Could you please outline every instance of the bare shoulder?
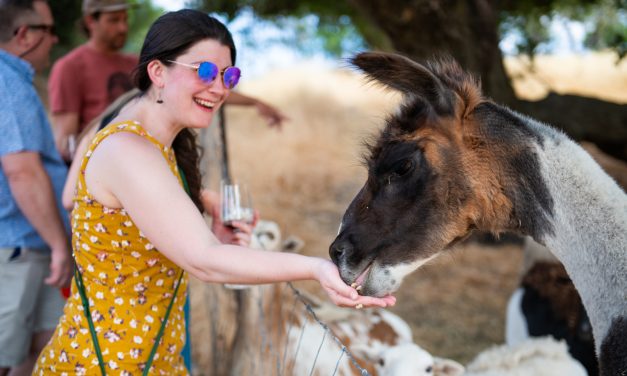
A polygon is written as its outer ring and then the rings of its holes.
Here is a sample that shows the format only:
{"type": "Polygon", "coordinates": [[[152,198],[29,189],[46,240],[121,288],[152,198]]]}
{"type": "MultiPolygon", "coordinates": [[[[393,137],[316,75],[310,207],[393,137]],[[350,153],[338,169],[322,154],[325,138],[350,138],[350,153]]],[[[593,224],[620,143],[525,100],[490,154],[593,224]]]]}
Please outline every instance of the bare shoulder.
{"type": "Polygon", "coordinates": [[[168,166],[159,149],[147,139],[137,134],[129,132],[118,132],[107,137],[94,149],[85,168],[85,182],[89,191],[99,202],[110,207],[120,207],[117,197],[120,190],[127,190],[135,184],[142,182],[157,181],[171,173],[168,166]]]}
{"type": "Polygon", "coordinates": [[[161,157],[160,151],[151,141],[135,133],[129,132],[117,132],[106,137],[94,149],[90,158],[91,161],[96,161],[103,160],[109,164],[109,162],[117,161],[132,164],[135,158],[148,158],[153,155],[161,157]]]}

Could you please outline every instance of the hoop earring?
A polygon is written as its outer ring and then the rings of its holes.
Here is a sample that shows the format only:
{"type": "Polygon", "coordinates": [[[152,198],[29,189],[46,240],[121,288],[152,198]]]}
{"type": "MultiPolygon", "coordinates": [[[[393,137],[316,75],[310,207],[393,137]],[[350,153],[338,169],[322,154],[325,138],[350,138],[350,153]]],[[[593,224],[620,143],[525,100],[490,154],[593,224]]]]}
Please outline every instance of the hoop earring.
{"type": "Polygon", "coordinates": [[[159,89],[158,97],[156,101],[157,104],[162,104],[164,103],[161,96],[162,91],[160,90],[159,89]]]}

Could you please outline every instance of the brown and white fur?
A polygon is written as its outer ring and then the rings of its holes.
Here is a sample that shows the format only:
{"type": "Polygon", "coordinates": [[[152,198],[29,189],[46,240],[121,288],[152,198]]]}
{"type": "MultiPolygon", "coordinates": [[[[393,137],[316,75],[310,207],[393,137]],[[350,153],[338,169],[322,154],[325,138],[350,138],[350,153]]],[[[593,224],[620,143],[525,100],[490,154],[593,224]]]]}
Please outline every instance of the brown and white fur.
{"type": "Polygon", "coordinates": [[[368,179],[345,213],[340,232],[330,248],[330,256],[339,267],[342,278],[348,283],[357,281],[368,295],[382,296],[396,291],[405,276],[476,229],[497,234],[508,231],[530,236],[553,251],[566,268],[581,296],[591,321],[602,375],[618,375],[627,372],[627,221],[627,196],[602,170],[582,148],[562,133],[544,124],[494,103],[482,96],[478,82],[451,60],[432,62],[424,66],[398,55],[378,53],[362,53],[352,59],[352,63],[366,73],[370,79],[401,92],[405,98],[397,113],[388,117],[384,130],[372,145],[367,159],[368,179]]]}

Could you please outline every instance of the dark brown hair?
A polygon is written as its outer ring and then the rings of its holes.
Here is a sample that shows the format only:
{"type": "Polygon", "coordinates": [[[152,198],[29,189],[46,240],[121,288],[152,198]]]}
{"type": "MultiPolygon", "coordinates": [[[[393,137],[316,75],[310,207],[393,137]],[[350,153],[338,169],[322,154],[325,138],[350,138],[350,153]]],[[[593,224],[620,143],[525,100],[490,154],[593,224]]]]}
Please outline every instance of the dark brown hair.
{"type": "MultiPolygon", "coordinates": [[[[153,85],[146,68],[151,61],[158,60],[166,66],[172,65],[168,60],[174,60],[198,42],[208,39],[216,40],[231,50],[231,63],[235,65],[236,51],[232,37],[226,26],[216,19],[200,11],[186,9],[175,12],[166,13],[154,22],[147,33],[140,55],[139,63],[134,72],[134,84],[144,93],[153,85]]],[[[196,141],[195,133],[188,129],[183,129],[174,140],[173,146],[179,167],[183,172],[189,185],[191,198],[199,209],[204,211],[200,200],[201,177],[199,167],[199,161],[200,153],[196,141]]]]}

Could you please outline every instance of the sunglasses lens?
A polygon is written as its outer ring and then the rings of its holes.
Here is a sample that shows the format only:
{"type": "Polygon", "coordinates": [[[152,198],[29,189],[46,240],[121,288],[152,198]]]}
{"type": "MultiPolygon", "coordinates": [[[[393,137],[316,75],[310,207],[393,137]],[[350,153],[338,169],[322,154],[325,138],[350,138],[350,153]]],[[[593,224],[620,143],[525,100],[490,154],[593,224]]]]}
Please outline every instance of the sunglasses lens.
{"type": "Polygon", "coordinates": [[[219,71],[217,66],[210,62],[201,62],[198,68],[198,75],[201,80],[206,83],[212,82],[217,76],[219,71]]]}
{"type": "Polygon", "coordinates": [[[239,68],[235,67],[228,67],[224,72],[223,79],[225,87],[229,88],[230,89],[234,88],[237,84],[240,78],[241,72],[239,68]]]}

